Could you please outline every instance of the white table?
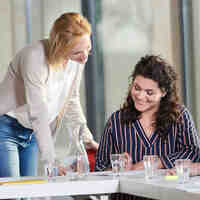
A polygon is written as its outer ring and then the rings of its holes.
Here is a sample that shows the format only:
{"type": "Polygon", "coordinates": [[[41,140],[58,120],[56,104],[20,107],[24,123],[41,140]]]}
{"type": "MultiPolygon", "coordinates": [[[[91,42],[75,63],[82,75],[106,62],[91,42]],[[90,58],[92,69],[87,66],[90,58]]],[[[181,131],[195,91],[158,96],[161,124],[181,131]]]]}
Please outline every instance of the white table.
{"type": "Polygon", "coordinates": [[[0,185],[0,199],[4,199],[24,197],[44,197],[49,196],[82,195],[90,195],[94,194],[97,195],[115,193],[117,192],[130,194],[152,198],[165,200],[168,199],[179,199],[183,200],[190,199],[195,200],[200,199],[200,177],[196,177],[192,178],[191,182],[185,185],[177,184],[176,181],[165,181],[163,177],[163,179],[158,179],[151,181],[147,182],[145,181],[143,172],[136,172],[132,173],[127,173],[123,175],[118,178],[114,178],[111,176],[101,176],[92,174],[83,180],[74,181],[70,181],[65,178],[67,177],[57,177],[55,181],[38,184],[32,184],[10,185],[0,185]],[[196,190],[195,190],[191,188],[196,187],[196,190]]]}
{"type": "MultiPolygon", "coordinates": [[[[50,182],[35,184],[37,183],[31,184],[23,184],[17,185],[19,184],[9,185],[0,185],[0,199],[18,198],[21,197],[42,197],[51,196],[80,195],[102,194],[106,194],[118,192],[119,190],[119,181],[118,179],[114,179],[110,176],[97,176],[91,175],[93,176],[89,176],[83,180],[70,181],[65,178],[67,177],[56,177],[56,180],[50,182]]],[[[26,179],[30,179],[30,177],[28,178],[24,178],[26,179]]]]}
{"type": "Polygon", "coordinates": [[[183,184],[178,184],[177,181],[165,181],[164,177],[156,179],[156,180],[149,181],[145,181],[144,176],[143,174],[137,174],[137,175],[121,177],[120,180],[120,192],[134,195],[139,196],[148,197],[154,199],[168,200],[172,200],[176,199],[185,200],[191,199],[192,200],[198,200],[200,199],[200,177],[193,177],[189,183],[183,184]],[[199,184],[195,184],[195,183],[199,183],[199,184]]]}

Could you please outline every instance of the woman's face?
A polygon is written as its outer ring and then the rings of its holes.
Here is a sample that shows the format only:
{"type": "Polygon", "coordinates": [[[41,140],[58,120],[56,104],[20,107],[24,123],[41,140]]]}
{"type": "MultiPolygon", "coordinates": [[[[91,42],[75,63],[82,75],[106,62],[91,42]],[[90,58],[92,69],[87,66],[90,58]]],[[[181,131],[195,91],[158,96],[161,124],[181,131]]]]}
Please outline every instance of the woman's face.
{"type": "Polygon", "coordinates": [[[88,56],[91,50],[91,40],[89,35],[87,34],[86,34],[82,36],[79,41],[71,51],[68,57],[70,59],[79,63],[84,64],[87,62],[88,56]]]}
{"type": "Polygon", "coordinates": [[[157,82],[153,81],[154,80],[147,78],[142,77],[144,76],[137,75],[132,85],[131,94],[133,100],[136,108],[139,111],[143,113],[146,112],[150,111],[154,113],[155,112],[158,110],[160,104],[161,98],[165,96],[166,93],[161,91],[161,90],[158,86],[157,82]]]}

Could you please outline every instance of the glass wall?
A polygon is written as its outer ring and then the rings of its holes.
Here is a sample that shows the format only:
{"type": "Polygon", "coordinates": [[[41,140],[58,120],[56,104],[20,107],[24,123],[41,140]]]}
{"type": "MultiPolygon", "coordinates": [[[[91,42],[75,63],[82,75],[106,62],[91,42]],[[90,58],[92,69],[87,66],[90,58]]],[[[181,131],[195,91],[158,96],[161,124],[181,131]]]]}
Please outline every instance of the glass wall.
{"type": "MultiPolygon", "coordinates": [[[[111,113],[120,107],[127,93],[128,83],[128,78],[133,70],[136,63],[142,55],[154,53],[160,55],[168,60],[173,64],[177,65],[179,58],[174,59],[173,55],[177,49],[173,49],[173,42],[172,23],[176,23],[176,18],[172,21],[170,13],[171,11],[171,5],[170,1],[157,1],[154,4],[154,1],[136,0],[126,0],[126,4],[123,1],[115,0],[110,1],[104,0],[102,2],[102,18],[98,26],[98,30],[102,36],[104,58],[105,68],[104,67],[105,75],[105,88],[106,110],[106,118],[108,118],[111,113]]],[[[173,33],[177,34],[178,29],[173,33]]]]}
{"type": "Polygon", "coordinates": [[[200,99],[200,77],[199,79],[200,71],[200,66],[199,68],[200,62],[200,15],[199,11],[200,7],[200,1],[198,0],[193,0],[192,3],[192,20],[193,30],[191,30],[193,35],[192,41],[193,55],[193,61],[194,65],[193,66],[189,66],[187,67],[191,67],[193,72],[192,75],[191,80],[192,78],[192,87],[191,89],[193,90],[192,97],[191,97],[193,101],[193,114],[199,133],[200,131],[200,103],[199,105],[200,99]]]}
{"type": "MultiPolygon", "coordinates": [[[[101,48],[103,59],[103,66],[97,67],[104,67],[105,94],[105,123],[111,113],[119,109],[125,98],[127,93],[128,83],[128,79],[138,59],[146,54],[154,53],[165,58],[176,67],[180,75],[180,93],[181,91],[182,76],[181,69],[181,55],[180,51],[181,43],[178,0],[171,1],[129,0],[124,1],[118,0],[97,0],[96,3],[96,29],[98,34],[97,43],[101,48]]],[[[69,11],[81,12],[81,0],[61,0],[57,1],[47,0],[22,0],[18,1],[8,0],[1,2],[0,9],[0,21],[1,25],[0,36],[0,73],[0,79],[2,80],[7,68],[9,62],[16,52],[29,42],[33,42],[48,36],[50,28],[53,22],[61,13],[69,11]],[[26,23],[28,17],[29,24],[26,23]]],[[[200,85],[198,80],[199,70],[198,64],[200,61],[199,50],[200,32],[199,23],[200,17],[198,12],[200,5],[199,0],[194,0],[193,6],[194,40],[194,66],[195,72],[193,75],[194,81],[193,85],[195,94],[191,95],[194,100],[195,113],[193,112],[197,126],[200,119],[199,105],[198,105],[200,85]]],[[[86,114],[85,86],[83,77],[83,82],[81,90],[81,97],[82,105],[86,114]]],[[[58,142],[59,152],[63,152],[64,141],[63,136],[59,136],[58,142]]],[[[103,131],[104,127],[96,133],[99,138],[103,131]]]]}

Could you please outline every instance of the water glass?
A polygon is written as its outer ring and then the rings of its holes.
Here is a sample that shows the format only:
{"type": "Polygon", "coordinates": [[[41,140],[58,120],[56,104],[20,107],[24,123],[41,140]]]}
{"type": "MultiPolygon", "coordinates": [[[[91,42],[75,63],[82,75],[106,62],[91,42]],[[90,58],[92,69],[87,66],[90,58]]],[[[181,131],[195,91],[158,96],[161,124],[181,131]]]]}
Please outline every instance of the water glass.
{"type": "Polygon", "coordinates": [[[81,178],[85,177],[87,174],[88,176],[88,174],[90,170],[89,166],[89,162],[87,158],[83,155],[77,155],[77,170],[76,168],[78,175],[78,177],[81,178]]]}
{"type": "Polygon", "coordinates": [[[86,176],[89,172],[89,165],[85,157],[86,156],[80,155],[75,155],[73,156],[69,156],[65,159],[64,163],[66,170],[66,176],[71,180],[81,179],[82,178],[86,176]]]}
{"type": "Polygon", "coordinates": [[[177,159],[176,161],[175,159],[175,163],[176,173],[178,177],[178,182],[180,183],[184,183],[189,181],[190,168],[191,164],[191,160],[185,159],[177,159]]]}
{"type": "Polygon", "coordinates": [[[53,179],[51,178],[58,176],[59,172],[57,163],[45,163],[44,166],[44,171],[45,177],[46,175],[49,179],[53,179]]]}
{"type": "Polygon", "coordinates": [[[111,159],[112,171],[114,176],[118,176],[121,168],[122,163],[121,162],[121,154],[111,154],[110,159],[111,159]]]}
{"type": "Polygon", "coordinates": [[[145,179],[148,180],[152,179],[152,178],[156,177],[157,173],[158,165],[158,156],[156,155],[145,155],[143,158],[144,165],[145,175],[145,179]]]}

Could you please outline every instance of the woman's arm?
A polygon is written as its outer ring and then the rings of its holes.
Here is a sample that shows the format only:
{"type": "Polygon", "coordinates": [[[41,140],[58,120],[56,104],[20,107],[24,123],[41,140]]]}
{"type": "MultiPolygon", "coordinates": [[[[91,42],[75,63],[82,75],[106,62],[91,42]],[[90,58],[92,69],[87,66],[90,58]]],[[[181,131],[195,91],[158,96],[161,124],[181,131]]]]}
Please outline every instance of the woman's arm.
{"type": "Polygon", "coordinates": [[[111,170],[110,154],[111,154],[113,147],[113,142],[111,132],[111,123],[109,119],[105,127],[103,135],[101,137],[99,147],[97,152],[96,157],[95,171],[100,171],[111,170]]]}
{"type": "Polygon", "coordinates": [[[28,106],[28,116],[37,139],[38,144],[41,155],[41,160],[48,162],[54,162],[55,158],[55,153],[54,146],[48,121],[48,111],[46,98],[45,87],[48,76],[48,66],[46,65],[43,52],[37,48],[35,49],[27,49],[21,57],[20,70],[24,83],[26,102],[28,106]]]}
{"type": "Polygon", "coordinates": [[[79,64],[78,65],[80,66],[77,66],[77,73],[72,90],[71,96],[70,96],[67,104],[66,105],[65,118],[67,121],[68,122],[74,126],[79,126],[80,124],[84,124],[82,131],[83,137],[83,141],[87,149],[88,148],[96,150],[98,149],[98,144],[93,138],[93,136],[87,126],[86,120],[83,112],[82,107],[80,103],[80,86],[82,75],[84,68],[84,66],[79,64]]]}
{"type": "Polygon", "coordinates": [[[174,161],[177,159],[189,159],[193,161],[195,161],[199,160],[199,137],[196,130],[192,117],[188,110],[185,108],[180,117],[181,123],[177,123],[175,129],[176,132],[177,130],[177,135],[175,143],[176,143],[176,147],[177,151],[171,154],[167,155],[161,157],[161,160],[165,168],[170,168],[174,167],[174,161]]]}
{"type": "MultiPolygon", "coordinates": [[[[132,166],[128,169],[131,170],[143,170],[144,168],[144,162],[142,161],[138,162],[136,164],[132,164],[132,166]]],[[[163,163],[162,164],[160,157],[158,160],[158,169],[163,169],[164,168],[163,163]]]]}

